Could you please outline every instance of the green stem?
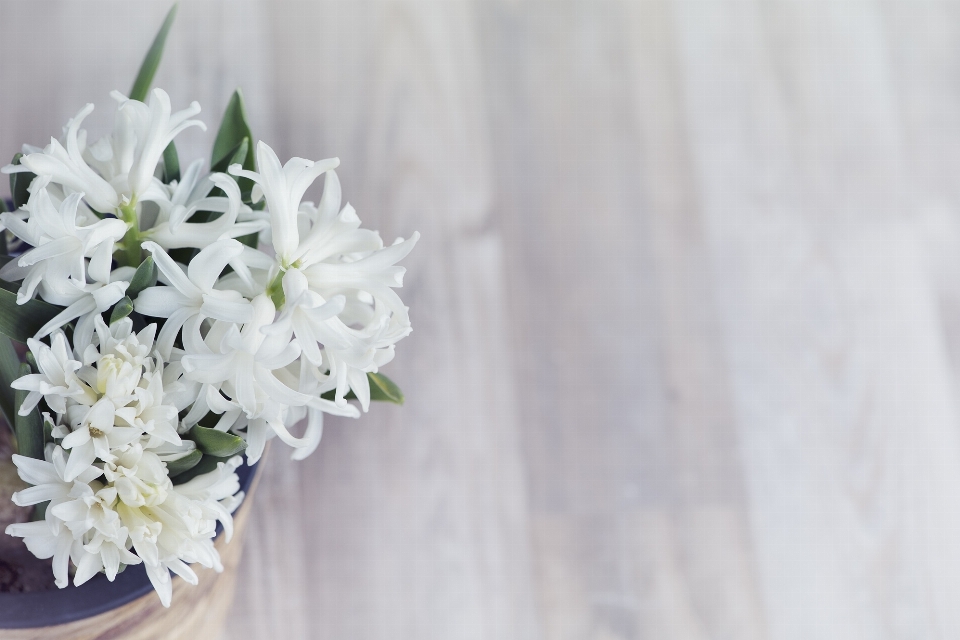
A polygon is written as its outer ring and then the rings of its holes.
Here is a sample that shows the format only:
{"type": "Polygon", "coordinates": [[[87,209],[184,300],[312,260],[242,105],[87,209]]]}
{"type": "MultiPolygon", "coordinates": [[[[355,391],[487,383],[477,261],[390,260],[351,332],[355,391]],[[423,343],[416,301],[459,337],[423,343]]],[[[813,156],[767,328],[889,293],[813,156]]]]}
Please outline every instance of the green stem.
{"type": "Polygon", "coordinates": [[[269,285],[266,290],[266,294],[271,298],[277,310],[281,309],[285,302],[285,295],[283,291],[282,283],[283,277],[285,273],[285,269],[281,268],[277,275],[269,285]]]}
{"type": "Polygon", "coordinates": [[[131,202],[126,205],[121,205],[119,208],[122,220],[127,223],[128,229],[121,242],[123,248],[117,260],[124,265],[136,267],[140,265],[142,256],[140,232],[136,212],[136,202],[131,202]]]}

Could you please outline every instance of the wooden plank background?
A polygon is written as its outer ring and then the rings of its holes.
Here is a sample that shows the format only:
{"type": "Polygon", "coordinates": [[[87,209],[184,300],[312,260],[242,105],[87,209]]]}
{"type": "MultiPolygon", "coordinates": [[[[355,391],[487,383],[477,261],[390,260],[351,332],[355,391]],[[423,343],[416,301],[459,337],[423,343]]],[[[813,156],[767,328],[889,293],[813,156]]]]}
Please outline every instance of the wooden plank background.
{"type": "MultiPolygon", "coordinates": [[[[643,0],[438,2],[186,0],[157,80],[180,106],[198,99],[213,129],[235,85],[245,90],[255,132],[285,156],[341,157],[344,193],[366,223],[389,239],[419,230],[424,238],[409,259],[404,290],[416,329],[387,370],[408,393],[405,408],[377,406],[359,422],[330,419],[318,454],[297,464],[274,446],[256,503],[227,638],[410,639],[877,639],[960,638],[960,6],[946,1],[643,0]]],[[[109,89],[126,91],[167,2],[1,0],[0,159],[12,156],[22,142],[43,144],[88,100],[99,104],[89,128],[102,131],[110,121],[109,89]]],[[[189,131],[180,147],[185,158],[208,154],[213,135],[189,131]]]]}

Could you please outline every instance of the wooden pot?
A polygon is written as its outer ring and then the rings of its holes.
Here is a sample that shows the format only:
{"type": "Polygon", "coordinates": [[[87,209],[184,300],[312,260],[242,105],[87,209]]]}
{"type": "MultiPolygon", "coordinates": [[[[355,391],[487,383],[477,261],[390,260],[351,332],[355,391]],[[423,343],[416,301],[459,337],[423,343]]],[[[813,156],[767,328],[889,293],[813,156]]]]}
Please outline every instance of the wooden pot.
{"type": "Polygon", "coordinates": [[[251,474],[243,503],[234,514],[234,533],[230,544],[226,543],[222,534],[215,542],[225,570],[221,573],[194,564],[200,583],[196,586],[189,585],[177,576],[173,576],[173,593],[171,607],[164,608],[155,592],[151,590],[138,598],[114,609],[67,623],[49,626],[15,629],[0,629],[0,640],[102,640],[118,638],[138,640],[214,639],[219,637],[227,613],[233,600],[245,529],[252,505],[252,498],[259,476],[256,467],[251,474]]]}

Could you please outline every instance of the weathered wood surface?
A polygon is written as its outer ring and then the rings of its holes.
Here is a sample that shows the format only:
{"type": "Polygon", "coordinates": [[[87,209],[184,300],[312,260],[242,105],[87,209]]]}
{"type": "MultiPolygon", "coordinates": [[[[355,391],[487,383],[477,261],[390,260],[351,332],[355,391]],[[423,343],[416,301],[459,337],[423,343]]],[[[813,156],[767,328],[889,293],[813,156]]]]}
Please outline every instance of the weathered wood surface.
{"type": "MultiPolygon", "coordinates": [[[[185,2],[158,79],[179,105],[196,98],[214,124],[235,84],[243,85],[256,132],[285,156],[341,157],[344,192],[366,223],[390,239],[419,229],[424,239],[410,258],[404,294],[416,328],[387,370],[407,391],[405,408],[376,406],[361,422],[330,420],[318,454],[296,465],[274,446],[252,515],[239,587],[226,638],[761,639],[960,638],[960,138],[960,8],[947,2],[736,0],[709,2],[651,0],[576,2],[309,2],[185,2]]],[[[0,58],[0,157],[11,156],[22,141],[41,143],[86,101],[96,101],[103,126],[109,89],[126,89],[166,4],[153,2],[11,2],[0,2],[5,52],[0,58]]],[[[213,140],[191,130],[181,153],[192,158],[213,140]]]]}

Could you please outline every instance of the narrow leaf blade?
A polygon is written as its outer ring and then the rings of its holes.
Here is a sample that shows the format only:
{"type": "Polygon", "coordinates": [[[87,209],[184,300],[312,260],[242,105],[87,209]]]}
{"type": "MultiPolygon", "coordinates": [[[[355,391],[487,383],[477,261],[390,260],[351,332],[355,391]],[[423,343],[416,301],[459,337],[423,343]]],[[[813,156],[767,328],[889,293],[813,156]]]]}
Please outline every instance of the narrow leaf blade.
{"type": "Polygon", "coordinates": [[[400,405],[403,405],[405,399],[403,393],[397,385],[385,375],[378,373],[368,373],[367,375],[370,385],[370,396],[372,401],[380,401],[389,402],[400,405]]]}
{"type": "Polygon", "coordinates": [[[196,477],[210,472],[216,470],[218,463],[222,462],[226,462],[233,456],[222,457],[203,455],[201,459],[196,465],[189,469],[178,474],[173,480],[174,485],[182,484],[196,477]]]}
{"type": "Polygon", "coordinates": [[[235,147],[216,164],[211,167],[211,172],[226,172],[230,165],[235,164],[243,164],[248,154],[249,144],[249,138],[245,136],[235,147]]]}
{"type": "Polygon", "coordinates": [[[6,336],[0,336],[0,409],[12,429],[14,425],[16,408],[15,392],[10,386],[12,382],[20,376],[20,367],[21,363],[18,355],[10,338],[6,336]]]}
{"type": "Polygon", "coordinates": [[[211,428],[196,426],[189,432],[189,437],[196,443],[198,448],[202,453],[213,456],[227,458],[240,453],[246,449],[246,442],[238,436],[211,428]]]}
{"type": "Polygon", "coordinates": [[[163,155],[163,183],[168,184],[174,181],[179,181],[181,176],[180,171],[179,156],[174,142],[172,140],[165,149],[163,155]]]}
{"type": "Polygon", "coordinates": [[[133,312],[134,308],[132,300],[128,296],[124,296],[121,300],[117,302],[113,309],[110,317],[109,324],[111,325],[129,316],[133,312]]]}
{"type": "Polygon", "coordinates": [[[185,456],[175,461],[166,462],[169,477],[173,478],[195,467],[203,457],[202,451],[195,449],[185,456]]]}
{"type": "Polygon", "coordinates": [[[63,309],[37,299],[28,300],[24,305],[17,305],[17,294],[5,288],[0,288],[0,333],[20,342],[25,342],[32,337],[48,322],[63,309]]]}
{"type": "Polygon", "coordinates": [[[220,165],[225,159],[233,157],[236,150],[244,138],[250,139],[243,163],[245,169],[254,169],[254,150],[252,146],[253,136],[248,123],[244,101],[241,90],[237,88],[231,98],[225,110],[214,145],[211,158],[211,167],[220,165]]]}
{"type": "Polygon", "coordinates": [[[152,256],[148,256],[137,269],[126,291],[128,297],[134,299],[145,289],[156,285],[158,277],[158,271],[152,256]]]}
{"type": "MultiPolygon", "coordinates": [[[[25,416],[19,415],[19,409],[29,393],[23,390],[15,390],[15,406],[18,410],[14,423],[16,436],[20,455],[43,460],[43,424],[39,411],[36,407],[25,416]]],[[[20,366],[20,376],[31,374],[31,366],[25,363],[20,366]]]]}
{"type": "MultiPolygon", "coordinates": [[[[394,382],[382,374],[368,373],[367,375],[370,386],[370,397],[371,401],[389,402],[400,405],[404,404],[405,398],[402,392],[394,382]]],[[[335,399],[335,391],[331,390],[322,394],[321,398],[332,401],[335,399]]],[[[352,400],[357,399],[353,391],[349,390],[345,396],[345,400],[352,400]]]]}
{"type": "Polygon", "coordinates": [[[175,3],[171,8],[145,57],[130,93],[129,98],[143,102],[147,95],[161,60],[166,39],[172,25],[178,9],[178,3],[175,3]]]}

